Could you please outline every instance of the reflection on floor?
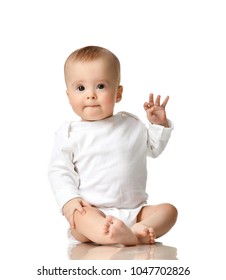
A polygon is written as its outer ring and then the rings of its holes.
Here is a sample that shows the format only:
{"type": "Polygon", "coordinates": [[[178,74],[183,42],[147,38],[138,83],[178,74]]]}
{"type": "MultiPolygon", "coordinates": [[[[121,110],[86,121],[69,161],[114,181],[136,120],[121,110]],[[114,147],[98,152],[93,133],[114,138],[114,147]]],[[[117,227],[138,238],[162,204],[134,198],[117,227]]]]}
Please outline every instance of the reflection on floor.
{"type": "Polygon", "coordinates": [[[174,247],[167,246],[157,241],[154,245],[140,245],[127,247],[116,245],[102,246],[90,243],[88,244],[86,243],[74,244],[69,247],[68,253],[69,259],[74,260],[177,260],[177,249],[174,247]]]}

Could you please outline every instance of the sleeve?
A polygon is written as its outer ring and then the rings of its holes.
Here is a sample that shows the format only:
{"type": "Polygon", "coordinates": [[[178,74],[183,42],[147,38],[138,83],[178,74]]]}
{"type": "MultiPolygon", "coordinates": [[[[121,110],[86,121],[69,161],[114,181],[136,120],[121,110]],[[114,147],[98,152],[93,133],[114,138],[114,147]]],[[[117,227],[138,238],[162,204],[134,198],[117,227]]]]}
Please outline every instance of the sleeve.
{"type": "Polygon", "coordinates": [[[65,128],[58,131],[55,136],[55,140],[54,145],[51,156],[48,171],[48,178],[57,202],[61,210],[65,203],[74,198],[79,196],[79,176],[74,167],[73,160],[73,150],[68,140],[67,134],[65,128]]]}
{"type": "Polygon", "coordinates": [[[156,125],[149,123],[148,132],[148,149],[147,156],[149,156],[155,158],[159,156],[165,148],[168,142],[171,135],[171,133],[174,127],[173,123],[169,120],[168,119],[169,127],[169,128],[159,125],[156,125]]]}

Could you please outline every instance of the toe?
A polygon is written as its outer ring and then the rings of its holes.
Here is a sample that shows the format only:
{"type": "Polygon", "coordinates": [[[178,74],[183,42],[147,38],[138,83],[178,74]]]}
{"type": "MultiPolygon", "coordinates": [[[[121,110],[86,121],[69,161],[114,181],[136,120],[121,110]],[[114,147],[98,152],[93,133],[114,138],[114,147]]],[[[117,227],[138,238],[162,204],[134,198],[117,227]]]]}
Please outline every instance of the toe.
{"type": "Polygon", "coordinates": [[[111,216],[106,216],[106,220],[110,223],[112,224],[113,222],[113,218],[115,217],[111,216]]]}
{"type": "Polygon", "coordinates": [[[155,234],[154,230],[151,228],[149,228],[149,240],[150,244],[154,244],[155,242],[156,235],[155,234]]]}
{"type": "Polygon", "coordinates": [[[104,225],[103,230],[106,234],[109,230],[109,225],[104,225]]]}

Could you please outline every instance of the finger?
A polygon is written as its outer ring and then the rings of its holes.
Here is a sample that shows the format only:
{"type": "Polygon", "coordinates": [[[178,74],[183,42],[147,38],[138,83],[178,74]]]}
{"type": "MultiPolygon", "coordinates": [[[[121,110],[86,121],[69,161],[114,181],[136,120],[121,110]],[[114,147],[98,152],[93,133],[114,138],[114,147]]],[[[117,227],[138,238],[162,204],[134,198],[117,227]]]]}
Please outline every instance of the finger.
{"type": "Polygon", "coordinates": [[[68,221],[69,223],[71,228],[74,229],[75,228],[74,217],[74,213],[70,216],[69,217],[68,221]]]}
{"type": "Polygon", "coordinates": [[[149,100],[150,106],[153,106],[154,104],[153,94],[152,92],[149,96],[149,100]]]}
{"type": "Polygon", "coordinates": [[[169,96],[167,96],[163,102],[161,106],[164,108],[165,108],[168,102],[169,98],[169,96]]]}
{"type": "Polygon", "coordinates": [[[157,95],[155,102],[155,106],[160,106],[160,100],[161,96],[159,95],[157,95]]]}
{"type": "Polygon", "coordinates": [[[81,205],[82,202],[81,200],[81,202],[80,204],[79,202],[76,206],[76,210],[81,214],[85,214],[85,210],[82,205],[82,203],[81,205]]]}
{"type": "Polygon", "coordinates": [[[144,109],[147,110],[151,108],[151,107],[150,103],[146,102],[144,104],[144,109]]]}
{"type": "Polygon", "coordinates": [[[91,204],[90,205],[87,201],[83,201],[83,199],[81,203],[83,205],[81,206],[92,207],[91,204]]]}

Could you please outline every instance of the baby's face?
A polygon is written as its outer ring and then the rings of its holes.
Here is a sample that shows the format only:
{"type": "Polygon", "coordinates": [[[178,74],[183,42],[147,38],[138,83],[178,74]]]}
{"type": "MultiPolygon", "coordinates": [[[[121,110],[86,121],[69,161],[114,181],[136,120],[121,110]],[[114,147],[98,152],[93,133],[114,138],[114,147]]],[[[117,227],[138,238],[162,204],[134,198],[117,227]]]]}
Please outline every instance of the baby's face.
{"type": "Polygon", "coordinates": [[[98,59],[96,60],[87,62],[81,61],[76,62],[72,62],[68,65],[67,86],[67,92],[70,103],[75,113],[80,116],[82,120],[88,121],[92,121],[104,119],[109,117],[113,115],[115,103],[121,101],[122,87],[118,86],[117,78],[115,75],[106,59],[98,59]]]}

